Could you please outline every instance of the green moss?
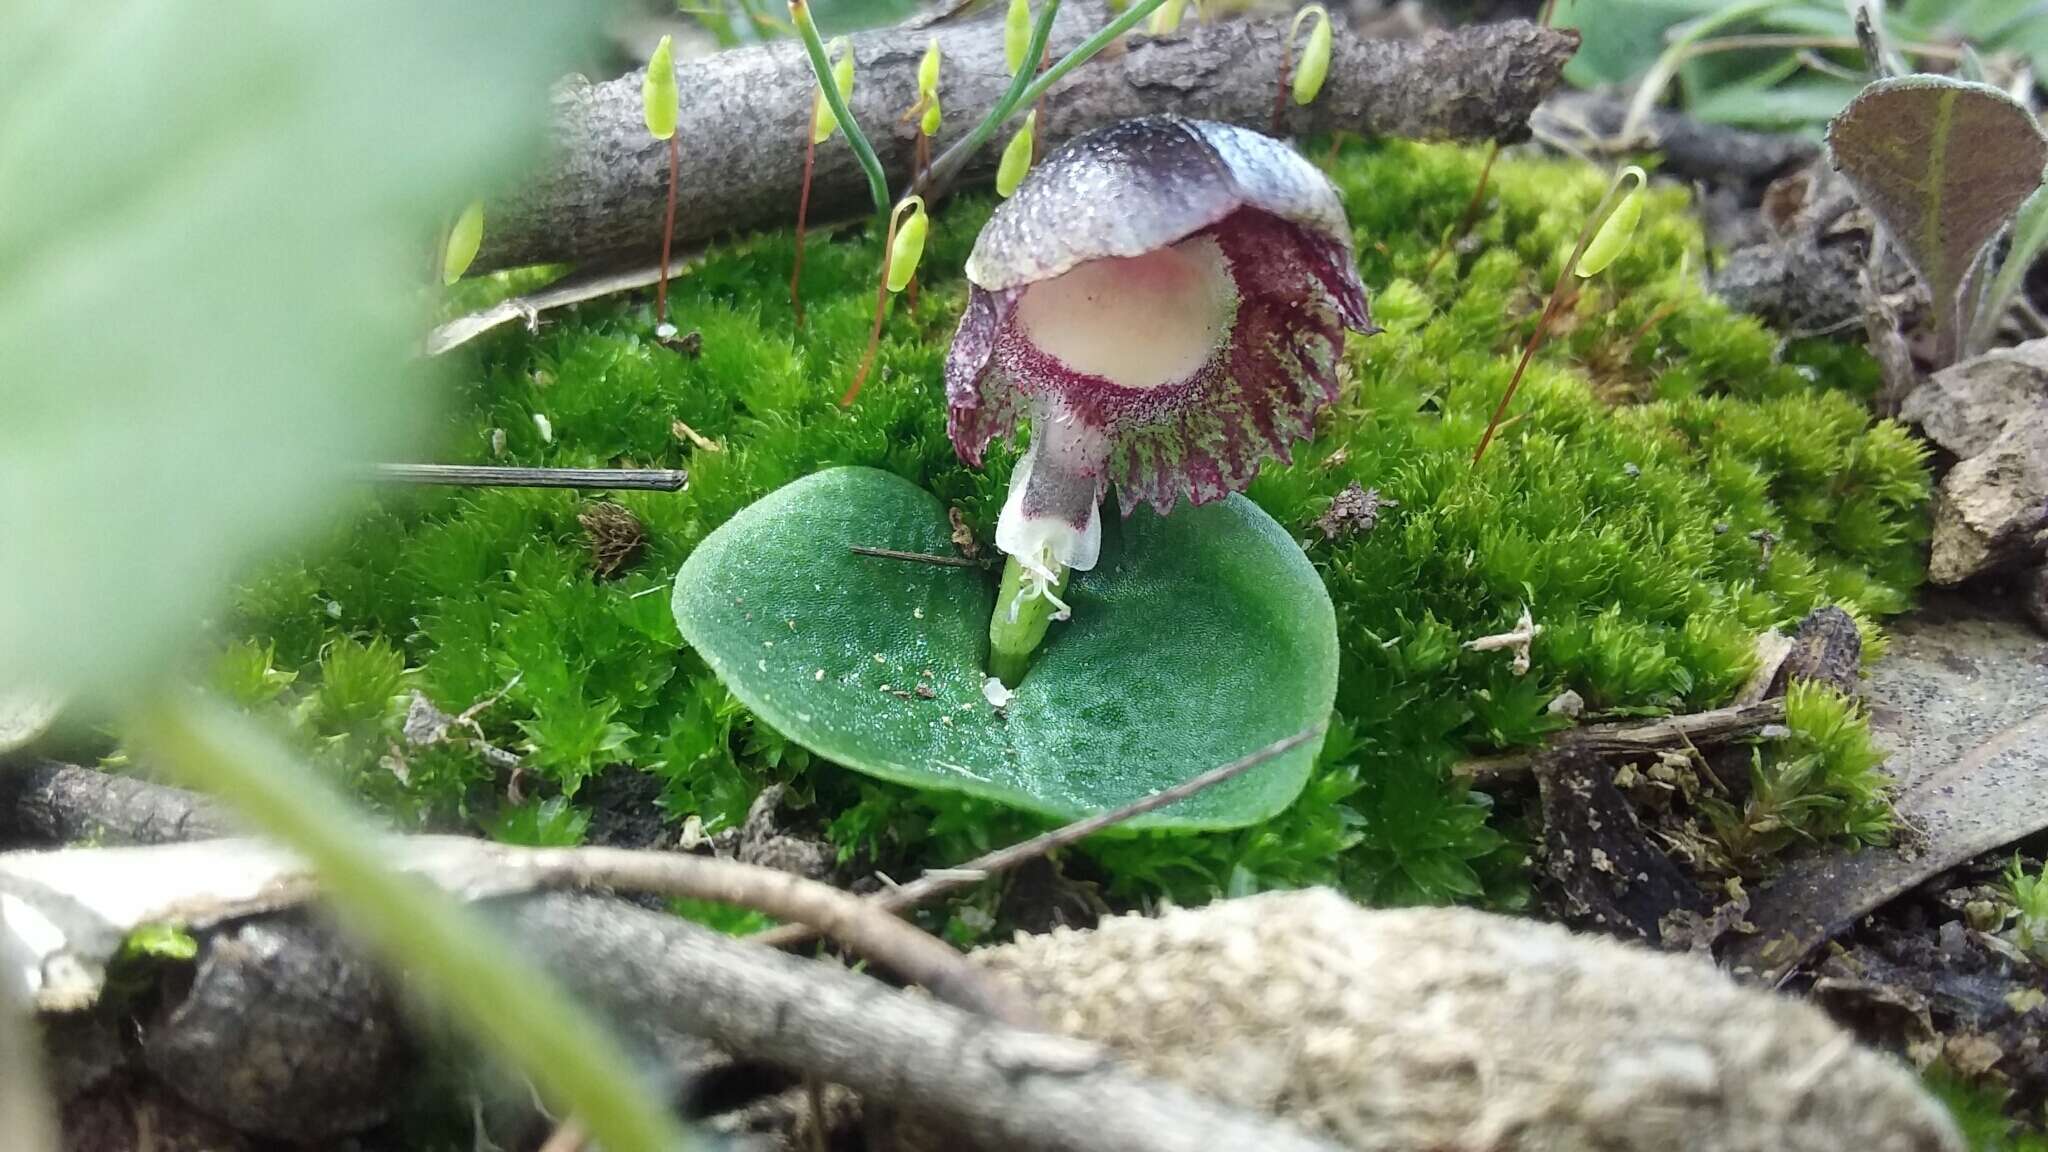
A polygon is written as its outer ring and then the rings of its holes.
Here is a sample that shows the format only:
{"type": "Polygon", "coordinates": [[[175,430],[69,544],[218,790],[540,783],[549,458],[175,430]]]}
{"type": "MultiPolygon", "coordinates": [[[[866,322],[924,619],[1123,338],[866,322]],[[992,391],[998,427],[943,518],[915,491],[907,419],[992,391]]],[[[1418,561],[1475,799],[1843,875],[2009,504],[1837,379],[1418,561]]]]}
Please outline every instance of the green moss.
{"type": "Polygon", "coordinates": [[[1923,1075],[1924,1083],[1950,1110],[1972,1152],[2048,1152],[2048,1130],[2042,1129],[2037,1116],[2034,1123],[2012,1118],[2005,1108],[2006,1093],[1966,1078],[1942,1064],[1936,1064],[1923,1075]]]}
{"type": "Polygon", "coordinates": [[[1791,734],[1767,760],[1760,752],[1753,755],[1749,793],[1739,808],[1712,798],[1703,801],[1710,823],[1733,868],[1754,872],[1763,861],[1797,844],[1832,837],[1881,842],[1891,832],[1891,813],[1878,768],[1884,757],[1871,738],[1866,717],[1856,700],[1825,684],[1794,680],[1786,697],[1786,722],[1791,734]]]}
{"type": "MultiPolygon", "coordinates": [[[[1332,882],[1373,901],[1517,900],[1522,835],[1448,772],[1459,757],[1531,743],[1560,724],[1544,706],[1569,687],[1601,713],[1640,714],[1724,704],[1750,671],[1753,634],[1834,602],[1867,620],[1904,609],[1919,575],[1928,475],[1914,441],[1862,407],[1875,375],[1862,352],[1812,341],[1790,345],[1699,292],[1702,241],[1679,190],[1655,191],[1633,246],[1582,294],[1532,369],[1501,438],[1478,469],[1470,454],[1604,176],[1578,165],[1503,160],[1472,237],[1426,273],[1438,240],[1460,217],[1480,171],[1474,152],[1389,143],[1345,152],[1331,166],[1356,223],[1360,263],[1386,332],[1347,348],[1345,396],[1290,465],[1269,466],[1249,494],[1305,542],[1337,605],[1343,656],[1337,722],[1308,791],[1278,820],[1233,834],[1102,839],[1084,853],[1122,896],[1191,899],[1263,887],[1332,882]],[[1352,480],[1393,500],[1372,532],[1327,541],[1312,525],[1352,480]],[[1513,675],[1507,653],[1467,653],[1462,641],[1511,627],[1525,606],[1545,628],[1526,676],[1513,675]]],[[[387,493],[336,528],[330,541],[249,581],[227,634],[246,648],[224,680],[239,700],[295,715],[309,744],[405,819],[528,830],[468,744],[403,745],[401,696],[416,690],[450,713],[497,697],[476,719],[488,738],[525,756],[529,789],[573,795],[591,773],[614,763],[660,776],[668,815],[729,826],[765,781],[788,781],[847,856],[898,873],[956,861],[1032,829],[1025,817],[954,797],[917,795],[819,764],[746,716],[677,637],[664,588],[691,548],[724,519],[781,484],[831,464],[877,465],[931,488],[988,540],[1014,454],[997,449],[985,474],[960,466],[946,437],[940,369],[964,293],[957,271],[989,207],[972,200],[950,203],[934,220],[920,308],[891,318],[875,376],[850,412],[835,405],[864,347],[879,250],[864,231],[812,237],[805,268],[806,329],[793,332],[786,297],[789,238],[767,236],[714,250],[671,291],[675,321],[703,341],[695,357],[654,343],[646,298],[600,302],[548,318],[537,335],[507,329],[461,355],[433,458],[486,461],[500,432],[507,464],[688,466],[687,491],[618,497],[647,527],[645,557],[612,580],[594,576],[572,494],[526,491],[387,493]],[[696,447],[677,422],[719,445],[696,447]]],[[[1834,803],[1800,832],[1865,834],[1876,819],[1867,764],[1843,751],[1863,722],[1851,713],[1759,769],[1784,774],[1816,757],[1801,787],[1834,803]]],[[[956,936],[986,924],[984,893],[955,919],[956,936]]]]}

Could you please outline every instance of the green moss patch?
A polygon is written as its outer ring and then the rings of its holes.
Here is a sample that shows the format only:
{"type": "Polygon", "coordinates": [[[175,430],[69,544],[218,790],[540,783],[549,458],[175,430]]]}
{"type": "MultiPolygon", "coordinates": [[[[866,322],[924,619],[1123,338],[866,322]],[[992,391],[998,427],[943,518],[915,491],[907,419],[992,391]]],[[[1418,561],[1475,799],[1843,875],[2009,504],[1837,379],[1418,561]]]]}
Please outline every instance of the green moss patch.
{"type": "MultiPolygon", "coordinates": [[[[1680,191],[1655,192],[1633,246],[1583,293],[1532,369],[1499,441],[1477,469],[1471,452],[1604,176],[1575,164],[1502,160],[1475,230],[1429,268],[1479,178],[1479,156],[1452,148],[1384,143],[1334,157],[1382,333],[1348,345],[1345,395],[1289,466],[1270,465],[1248,494],[1303,543],[1334,600],[1342,651],[1334,731],[1299,802],[1276,819],[1240,832],[1107,837],[1082,850],[1119,895],[1189,900],[1269,886],[1333,883],[1369,901],[1515,900],[1521,891],[1521,837],[1447,771],[1460,757],[1531,744],[1562,723],[1545,705],[1571,688],[1598,714],[1650,714],[1725,704],[1751,671],[1754,634],[1835,602],[1866,620],[1905,609],[1918,576],[1929,480],[1917,443],[1863,407],[1876,373],[1862,352],[1816,341],[1790,344],[1700,293],[1701,240],[1680,191]],[[1519,677],[1508,652],[1467,652],[1462,642],[1511,628],[1525,608],[1544,629],[1519,677]],[[1379,493],[1380,508],[1327,536],[1317,523],[1353,481],[1379,493]]],[[[935,218],[919,307],[892,316],[875,375],[850,412],[836,406],[865,345],[879,249],[863,231],[812,237],[805,268],[806,328],[793,330],[787,298],[790,239],[773,235],[717,249],[673,286],[674,321],[702,341],[695,354],[654,343],[647,299],[608,301],[545,318],[537,334],[505,330],[459,356],[432,459],[541,465],[688,467],[685,492],[608,497],[639,521],[644,541],[612,576],[584,496],[544,491],[379,492],[317,547],[250,579],[225,630],[220,682],[252,707],[284,713],[308,748],[407,823],[466,824],[552,840],[575,834],[579,786],[603,769],[655,774],[667,818],[730,827],[765,782],[786,781],[844,855],[902,876],[1030,831],[1033,819],[984,801],[909,791],[822,764],[751,719],[677,636],[666,588],[691,548],[740,509],[786,482],[836,464],[881,467],[932,491],[987,543],[1014,454],[998,448],[984,474],[963,468],[946,439],[940,368],[964,294],[958,270],[988,205],[952,202],[935,218]],[[440,742],[408,741],[401,725],[415,692],[449,715],[483,705],[440,742]],[[522,758],[516,805],[483,742],[522,758]]],[[[1816,833],[1881,836],[1885,823],[1853,708],[1802,701],[1811,734],[1757,763],[1762,779],[1825,802],[1778,804],[1772,814],[1813,812],[1816,833]]]]}

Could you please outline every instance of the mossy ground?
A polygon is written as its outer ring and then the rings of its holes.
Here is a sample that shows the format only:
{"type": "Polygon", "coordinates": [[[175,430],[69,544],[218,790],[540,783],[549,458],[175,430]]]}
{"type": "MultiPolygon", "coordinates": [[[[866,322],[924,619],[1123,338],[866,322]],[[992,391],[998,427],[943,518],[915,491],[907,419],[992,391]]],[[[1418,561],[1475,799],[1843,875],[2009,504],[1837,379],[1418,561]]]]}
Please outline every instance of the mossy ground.
{"type": "MultiPolygon", "coordinates": [[[[1574,164],[1503,160],[1475,229],[1425,273],[1475,188],[1480,158],[1468,150],[1393,143],[1351,148],[1332,159],[1383,334],[1350,343],[1343,398],[1291,463],[1270,465],[1249,493],[1303,542],[1335,601],[1343,651],[1337,717],[1317,771],[1297,805],[1279,819],[1238,833],[1101,839],[1080,851],[1118,898],[1194,900],[1261,887],[1332,883],[1367,901],[1517,901],[1523,890],[1524,835],[1447,771],[1459,757],[1533,743],[1561,723],[1544,706],[1569,687],[1600,714],[1644,714],[1725,704],[1751,671],[1754,634],[1835,602],[1868,620],[1904,609],[1918,577],[1929,478],[1917,443],[1863,406],[1876,374],[1862,352],[1822,341],[1790,344],[1703,295],[1695,283],[1705,252],[1681,191],[1657,191],[1630,250],[1584,290],[1528,376],[1503,435],[1477,469],[1471,453],[1604,175],[1574,164]],[[1354,479],[1390,500],[1373,531],[1328,541],[1312,525],[1354,479]],[[1510,628],[1525,607],[1545,626],[1526,676],[1512,674],[1508,653],[1466,653],[1460,641],[1510,628]]],[[[965,290],[957,272],[990,205],[963,199],[935,217],[919,308],[891,317],[875,375],[850,411],[836,405],[866,343],[879,245],[861,230],[811,238],[805,269],[806,327],[795,330],[785,296],[792,241],[778,234],[719,247],[673,286],[674,322],[702,337],[695,356],[655,343],[647,298],[607,301],[492,336],[459,355],[435,458],[451,462],[688,467],[685,492],[616,496],[645,526],[638,561],[610,579],[597,576],[576,494],[520,490],[388,492],[364,500],[323,544],[250,578],[224,628],[217,683],[254,709],[283,711],[307,747],[405,823],[476,825],[519,840],[571,841],[582,833],[578,786],[604,769],[655,774],[666,818],[730,826],[764,783],[783,780],[845,855],[902,877],[1030,832],[1032,821],[989,805],[885,785],[812,759],[748,717],[676,635],[666,587],[689,550],[729,516],[780,485],[831,464],[876,465],[929,487],[989,539],[1014,454],[998,449],[985,473],[961,466],[946,438],[940,369],[965,290]],[[502,773],[465,743],[410,747],[399,729],[412,690],[451,714],[492,700],[475,718],[485,737],[523,757],[517,805],[502,773]]],[[[1801,739],[1759,761],[1774,804],[1729,813],[1763,853],[1799,837],[1884,833],[1862,718],[1843,699],[1811,696],[1794,719],[1801,739]]],[[[987,923],[985,892],[938,914],[957,937],[987,923]]]]}

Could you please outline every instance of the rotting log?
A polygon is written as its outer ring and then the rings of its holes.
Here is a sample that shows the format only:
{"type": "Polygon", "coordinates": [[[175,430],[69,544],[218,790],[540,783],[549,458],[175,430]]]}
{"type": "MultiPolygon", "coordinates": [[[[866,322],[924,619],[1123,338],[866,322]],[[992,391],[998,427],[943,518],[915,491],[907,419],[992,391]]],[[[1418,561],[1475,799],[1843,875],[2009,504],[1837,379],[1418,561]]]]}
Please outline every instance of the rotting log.
{"type": "MultiPolygon", "coordinates": [[[[1521,139],[1531,110],[1554,88],[1578,43],[1577,34],[1513,21],[1404,41],[1369,40],[1338,31],[1328,81],[1312,105],[1282,104],[1277,127],[1289,136],[1333,131],[1437,139],[1521,139]]],[[[643,127],[641,70],[606,82],[565,84],[555,96],[552,154],[527,185],[491,205],[476,272],[539,263],[610,264],[648,258],[659,246],[668,182],[667,150],[643,127]]],[[[677,64],[682,146],[675,238],[680,247],[736,232],[789,222],[795,210],[815,84],[798,43],[789,41],[723,52],[677,64]]],[[[1288,20],[1276,19],[1199,24],[1166,39],[1131,35],[1064,79],[1044,101],[1039,123],[1046,146],[1110,121],[1167,112],[1272,130],[1288,20]]],[[[915,98],[914,72],[930,38],[937,37],[944,59],[941,90],[946,115],[935,153],[964,137],[1007,88],[1000,18],[876,30],[851,37],[859,69],[851,106],[896,187],[909,183],[916,127],[901,118],[915,98]]],[[[849,148],[836,139],[817,152],[811,207],[816,222],[856,216],[869,209],[867,184],[849,148]]],[[[1054,58],[1075,46],[1108,19],[1099,4],[1075,3],[1060,12],[1050,45],[1054,58]]],[[[961,174],[966,183],[991,179],[998,149],[988,146],[961,174]]]]}

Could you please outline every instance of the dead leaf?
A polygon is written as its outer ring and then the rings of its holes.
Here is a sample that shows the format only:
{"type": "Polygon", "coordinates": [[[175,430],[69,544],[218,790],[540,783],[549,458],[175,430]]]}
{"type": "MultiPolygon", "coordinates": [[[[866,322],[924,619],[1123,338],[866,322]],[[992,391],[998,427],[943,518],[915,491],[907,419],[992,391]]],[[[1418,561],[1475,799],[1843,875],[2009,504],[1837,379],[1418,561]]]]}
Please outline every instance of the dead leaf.
{"type": "Polygon", "coordinates": [[[1891,754],[1887,767],[1899,783],[1896,806],[1904,834],[1896,846],[1832,849],[1793,860],[1755,899],[1750,918],[1758,931],[1731,949],[1727,963],[1766,982],[1777,982],[1820,946],[1885,903],[1941,872],[2048,827],[2048,643],[2015,616],[1962,601],[1933,599],[1916,615],[1897,624],[1889,653],[1871,670],[1867,692],[1875,737],[1891,754]]]}

